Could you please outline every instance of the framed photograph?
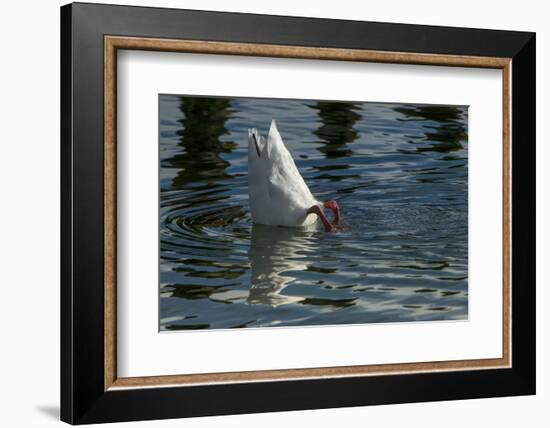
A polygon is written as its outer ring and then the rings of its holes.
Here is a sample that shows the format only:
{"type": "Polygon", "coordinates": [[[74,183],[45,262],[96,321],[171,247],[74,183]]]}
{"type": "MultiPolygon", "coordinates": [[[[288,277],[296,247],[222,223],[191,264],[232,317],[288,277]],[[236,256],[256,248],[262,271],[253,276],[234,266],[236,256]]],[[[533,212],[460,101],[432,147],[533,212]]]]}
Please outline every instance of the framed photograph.
{"type": "Polygon", "coordinates": [[[75,424],[535,394],[535,37],[533,33],[75,3],[61,8],[61,190],[62,194],[61,373],[61,419],[75,424]]]}

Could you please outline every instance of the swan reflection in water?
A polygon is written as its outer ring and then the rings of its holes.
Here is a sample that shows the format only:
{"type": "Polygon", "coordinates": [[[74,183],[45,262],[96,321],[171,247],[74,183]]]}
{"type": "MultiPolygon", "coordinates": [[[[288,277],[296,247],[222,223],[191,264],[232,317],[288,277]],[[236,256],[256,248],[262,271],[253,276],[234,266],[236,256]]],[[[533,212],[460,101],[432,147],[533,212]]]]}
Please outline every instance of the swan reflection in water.
{"type": "Polygon", "coordinates": [[[246,302],[250,304],[266,304],[274,307],[285,304],[293,303],[302,300],[304,296],[293,296],[281,294],[291,281],[296,280],[295,272],[306,271],[308,254],[314,251],[313,241],[315,232],[309,229],[277,227],[254,224],[251,231],[251,243],[249,253],[251,268],[251,283],[248,297],[246,302]]]}

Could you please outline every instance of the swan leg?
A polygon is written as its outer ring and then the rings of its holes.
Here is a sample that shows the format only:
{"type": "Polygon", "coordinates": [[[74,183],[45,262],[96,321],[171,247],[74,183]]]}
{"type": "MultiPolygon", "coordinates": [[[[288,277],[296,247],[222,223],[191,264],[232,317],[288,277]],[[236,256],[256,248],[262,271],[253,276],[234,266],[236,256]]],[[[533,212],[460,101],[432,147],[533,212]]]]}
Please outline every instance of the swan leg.
{"type": "Polygon", "coordinates": [[[323,223],[326,232],[335,232],[336,228],[332,225],[330,223],[324,213],[322,209],[317,205],[313,205],[313,206],[309,208],[306,212],[308,213],[306,214],[317,214],[323,223]]]}
{"type": "Polygon", "coordinates": [[[331,210],[333,213],[333,222],[334,224],[338,224],[340,220],[340,211],[339,206],[336,201],[332,200],[331,200],[324,202],[324,207],[331,210]]]}

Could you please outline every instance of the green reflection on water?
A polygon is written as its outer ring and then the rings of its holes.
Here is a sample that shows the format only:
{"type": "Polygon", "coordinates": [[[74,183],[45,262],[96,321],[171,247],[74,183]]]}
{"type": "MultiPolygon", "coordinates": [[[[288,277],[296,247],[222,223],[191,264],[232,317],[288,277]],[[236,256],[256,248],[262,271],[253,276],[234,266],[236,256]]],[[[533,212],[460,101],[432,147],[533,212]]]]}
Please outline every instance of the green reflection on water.
{"type": "Polygon", "coordinates": [[[225,124],[231,114],[229,109],[230,103],[228,99],[193,97],[183,97],[178,107],[185,117],[179,120],[183,128],[177,131],[181,152],[170,158],[163,161],[162,164],[179,170],[173,181],[172,187],[176,189],[185,187],[189,182],[204,181],[214,181],[228,178],[224,170],[231,164],[221,158],[220,154],[230,152],[236,147],[235,143],[222,142],[220,138],[228,133],[225,124]]]}
{"type": "Polygon", "coordinates": [[[317,110],[321,125],[312,133],[320,139],[323,144],[318,150],[328,158],[337,158],[350,156],[353,152],[347,145],[352,143],[357,139],[359,134],[353,127],[355,123],[362,117],[357,113],[358,106],[356,103],[342,102],[316,102],[312,108],[317,110]]]}

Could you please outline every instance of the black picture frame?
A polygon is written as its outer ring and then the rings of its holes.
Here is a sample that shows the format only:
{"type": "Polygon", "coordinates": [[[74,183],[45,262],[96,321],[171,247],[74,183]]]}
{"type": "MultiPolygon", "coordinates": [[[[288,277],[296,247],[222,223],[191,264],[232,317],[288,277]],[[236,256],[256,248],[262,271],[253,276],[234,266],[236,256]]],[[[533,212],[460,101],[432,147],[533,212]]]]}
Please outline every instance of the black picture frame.
{"type": "Polygon", "coordinates": [[[260,15],[75,3],[61,7],[61,420],[77,424],[338,407],[535,394],[535,37],[535,33],[260,15]],[[512,58],[512,324],[512,367],[504,369],[439,372],[358,377],[243,383],[104,391],[104,269],[103,238],[104,234],[103,67],[105,35],[110,35],[359,49],[437,54],[503,57],[512,58]]]}

